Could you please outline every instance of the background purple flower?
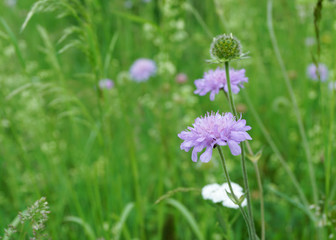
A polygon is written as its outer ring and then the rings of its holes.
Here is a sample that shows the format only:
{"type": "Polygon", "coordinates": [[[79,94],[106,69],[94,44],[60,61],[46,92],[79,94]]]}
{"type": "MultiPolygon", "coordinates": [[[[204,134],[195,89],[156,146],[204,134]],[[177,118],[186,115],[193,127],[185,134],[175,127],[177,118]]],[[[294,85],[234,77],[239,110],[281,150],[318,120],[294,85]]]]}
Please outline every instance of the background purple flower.
{"type": "Polygon", "coordinates": [[[252,128],[250,126],[246,126],[246,121],[243,119],[236,120],[232,114],[233,113],[228,113],[222,114],[216,113],[207,114],[206,116],[197,118],[194,123],[192,127],[188,127],[188,130],[182,132],[178,134],[178,137],[185,141],[180,146],[181,150],[185,150],[187,152],[193,147],[192,156],[192,161],[197,162],[198,157],[197,154],[206,148],[205,152],[199,157],[202,162],[207,162],[211,159],[212,155],[212,151],[215,145],[223,146],[228,145],[232,154],[237,155],[241,154],[241,150],[239,143],[243,141],[252,139],[250,135],[246,132],[252,128]]]}
{"type": "Polygon", "coordinates": [[[182,84],[187,82],[188,78],[188,76],[184,73],[180,73],[176,75],[175,79],[177,83],[182,84]]]}
{"type": "Polygon", "coordinates": [[[108,79],[103,79],[99,81],[99,87],[102,89],[110,89],[114,87],[114,82],[112,80],[108,79]]]}
{"type": "Polygon", "coordinates": [[[149,59],[141,58],[134,62],[130,69],[130,72],[131,78],[138,82],[141,82],[146,81],[152,76],[156,73],[156,66],[155,62],[149,59]]]}
{"type": "MultiPolygon", "coordinates": [[[[209,92],[210,92],[210,99],[212,102],[215,98],[215,96],[222,88],[228,93],[228,87],[227,83],[225,70],[218,67],[216,70],[210,70],[204,73],[204,75],[202,79],[195,80],[196,89],[193,93],[203,96],[209,92]]],[[[245,75],[245,69],[238,70],[230,69],[229,74],[230,72],[230,79],[232,91],[233,93],[237,94],[243,86],[243,82],[248,82],[248,78],[245,75]]]]}
{"type": "Polygon", "coordinates": [[[328,69],[325,64],[319,63],[318,66],[318,71],[315,64],[313,63],[307,67],[307,73],[308,77],[312,79],[317,81],[318,79],[317,71],[319,72],[321,81],[326,81],[328,77],[328,69]]]}

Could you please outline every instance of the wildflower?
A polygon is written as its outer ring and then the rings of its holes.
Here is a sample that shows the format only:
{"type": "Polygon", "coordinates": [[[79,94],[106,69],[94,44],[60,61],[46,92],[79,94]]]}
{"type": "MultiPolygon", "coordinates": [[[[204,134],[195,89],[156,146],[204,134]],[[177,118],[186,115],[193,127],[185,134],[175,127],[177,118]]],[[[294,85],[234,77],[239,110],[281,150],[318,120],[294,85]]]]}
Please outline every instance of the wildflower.
{"type": "Polygon", "coordinates": [[[155,62],[149,59],[141,58],[134,62],[130,69],[130,72],[131,78],[138,82],[141,82],[146,81],[152,76],[156,73],[156,66],[155,62]]]}
{"type": "Polygon", "coordinates": [[[231,34],[230,35],[224,34],[218,36],[214,38],[210,48],[210,55],[212,59],[211,61],[219,63],[228,61],[237,60],[245,57],[247,55],[242,53],[242,48],[239,40],[231,34]]]}
{"type": "MultiPolygon", "coordinates": [[[[215,95],[219,93],[220,89],[224,89],[228,93],[228,88],[225,70],[221,69],[219,67],[215,70],[210,70],[204,73],[204,75],[202,79],[195,80],[196,89],[194,93],[203,96],[209,92],[210,92],[210,99],[212,102],[215,98],[215,95]]],[[[229,72],[230,76],[231,87],[233,93],[237,94],[243,86],[243,82],[248,82],[248,78],[245,75],[245,69],[235,70],[231,68],[229,72]]]]}
{"type": "Polygon", "coordinates": [[[103,79],[99,81],[99,87],[102,89],[110,89],[114,87],[114,82],[112,80],[108,79],[103,79]]]}
{"type": "Polygon", "coordinates": [[[187,82],[188,78],[188,76],[184,73],[180,73],[176,75],[175,79],[177,83],[182,84],[187,82]]]}
{"type": "Polygon", "coordinates": [[[239,143],[243,141],[252,139],[250,135],[246,131],[250,130],[251,126],[246,126],[246,121],[243,119],[236,120],[231,113],[220,114],[216,113],[207,114],[206,116],[197,118],[192,127],[188,127],[188,131],[183,131],[177,135],[178,137],[185,141],[179,147],[187,152],[193,147],[192,156],[192,161],[197,162],[198,158],[197,154],[205,148],[207,149],[201,154],[200,158],[201,162],[209,162],[212,156],[212,151],[217,145],[222,146],[228,145],[232,154],[237,155],[241,154],[241,150],[239,143]]]}
{"type": "Polygon", "coordinates": [[[313,80],[317,81],[319,79],[318,76],[319,73],[320,79],[322,82],[326,81],[328,77],[328,70],[325,64],[320,63],[318,64],[318,68],[315,67],[317,66],[313,63],[307,67],[307,73],[308,77],[309,77],[313,80]]]}
{"type": "MultiPolygon", "coordinates": [[[[202,190],[202,195],[203,199],[208,200],[210,200],[215,203],[222,203],[223,206],[230,208],[238,208],[239,206],[232,201],[228,195],[227,192],[231,193],[228,183],[225,183],[221,185],[214,183],[215,184],[210,184],[203,187],[202,190]]],[[[243,191],[242,187],[238,184],[231,182],[232,189],[234,194],[237,198],[238,199],[244,194],[243,191]]],[[[247,202],[245,198],[241,204],[242,207],[246,206],[247,202]]]]}

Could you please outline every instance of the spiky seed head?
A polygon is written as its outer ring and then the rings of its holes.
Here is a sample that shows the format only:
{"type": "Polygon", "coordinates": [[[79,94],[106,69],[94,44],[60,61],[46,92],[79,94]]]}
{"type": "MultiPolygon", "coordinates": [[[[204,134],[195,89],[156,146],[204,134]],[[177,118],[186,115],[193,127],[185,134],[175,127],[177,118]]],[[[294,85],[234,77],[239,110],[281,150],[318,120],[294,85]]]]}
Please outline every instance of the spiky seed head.
{"type": "Polygon", "coordinates": [[[239,40],[232,35],[223,34],[218,36],[214,38],[210,48],[210,54],[212,58],[217,60],[221,62],[230,61],[238,59],[242,57],[242,48],[239,40]]]}

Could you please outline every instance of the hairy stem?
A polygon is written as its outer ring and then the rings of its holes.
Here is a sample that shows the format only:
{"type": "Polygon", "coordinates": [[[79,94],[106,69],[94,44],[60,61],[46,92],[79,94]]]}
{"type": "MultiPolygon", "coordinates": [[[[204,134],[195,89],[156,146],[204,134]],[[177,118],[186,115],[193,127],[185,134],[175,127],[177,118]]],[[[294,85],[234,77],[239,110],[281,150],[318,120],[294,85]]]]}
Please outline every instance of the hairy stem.
{"type": "MultiPolygon", "coordinates": [[[[252,239],[255,239],[255,229],[251,204],[250,193],[249,189],[248,180],[245,162],[245,153],[244,146],[245,145],[241,144],[241,161],[243,177],[244,182],[244,186],[246,193],[247,204],[248,210],[248,215],[251,226],[252,235],[252,239]]],[[[226,79],[227,81],[229,102],[232,110],[237,120],[238,120],[238,117],[236,109],[234,103],[233,97],[230,80],[229,67],[229,62],[225,62],[226,79]]]]}
{"type": "Polygon", "coordinates": [[[251,236],[253,236],[252,231],[252,227],[249,220],[247,215],[245,211],[239,202],[237,198],[234,193],[231,183],[230,177],[226,167],[224,155],[222,151],[220,146],[217,146],[218,151],[221,159],[221,161],[226,179],[228,183],[230,191],[234,199],[238,204],[240,210],[242,214],[244,219],[247,226],[250,239],[255,239],[251,236]]]}

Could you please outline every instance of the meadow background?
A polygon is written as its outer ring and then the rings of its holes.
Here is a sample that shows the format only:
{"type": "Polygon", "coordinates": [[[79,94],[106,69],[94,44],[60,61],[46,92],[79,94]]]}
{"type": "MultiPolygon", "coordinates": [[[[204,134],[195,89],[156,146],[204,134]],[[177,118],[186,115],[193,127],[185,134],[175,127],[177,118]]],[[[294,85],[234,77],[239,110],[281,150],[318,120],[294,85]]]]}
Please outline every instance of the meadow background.
{"type": "MultiPolygon", "coordinates": [[[[227,112],[230,108],[223,94],[218,94],[212,103],[208,95],[201,97],[194,94],[194,80],[201,78],[204,71],[218,67],[205,62],[209,57],[209,47],[214,36],[231,32],[240,39],[244,52],[249,52],[250,58],[232,63],[233,68],[245,68],[249,81],[235,99],[237,107],[252,128],[250,144],[254,152],[263,151],[258,163],[262,180],[265,205],[266,239],[318,239],[316,232],[320,229],[324,239],[336,239],[335,162],[335,91],[328,89],[328,83],[335,81],[336,55],[336,1],[323,1],[322,17],[319,24],[320,44],[320,60],[330,69],[327,83],[312,82],[306,74],[306,68],[318,55],[314,29],[314,10],[317,0],[278,0],[273,2],[272,15],[274,31],[285,68],[280,67],[270,33],[270,13],[265,0],[154,0],[150,1],[96,0],[43,0],[31,13],[35,13],[22,31],[22,26],[35,1],[29,0],[0,0],[0,236],[18,214],[43,196],[47,199],[51,212],[44,232],[53,239],[247,239],[246,225],[237,210],[216,206],[202,199],[200,191],[205,184],[225,181],[217,151],[209,163],[192,163],[190,153],[179,150],[182,141],[176,135],[192,124],[195,118],[211,111],[227,112]],[[313,222],[299,203],[300,198],[279,158],[283,158],[293,172],[310,204],[314,202],[304,147],[292,102],[285,81],[286,76],[292,84],[305,130],[316,176],[319,198],[318,221],[313,222]],[[157,74],[141,84],[131,80],[128,73],[131,65],[138,58],[154,59],[158,67],[157,74]],[[99,89],[98,81],[105,78],[113,79],[115,86],[111,90],[99,89]],[[186,73],[188,81],[182,84],[175,81],[177,73],[186,73]],[[156,204],[160,197],[175,189],[179,189],[156,204]]],[[[256,227],[260,234],[260,196],[253,164],[247,158],[247,163],[256,227]]],[[[234,157],[225,148],[231,180],[243,185],[239,157],[234,157]]],[[[13,239],[27,239],[31,232],[29,226],[25,226],[26,235],[13,234],[13,239]]]]}

